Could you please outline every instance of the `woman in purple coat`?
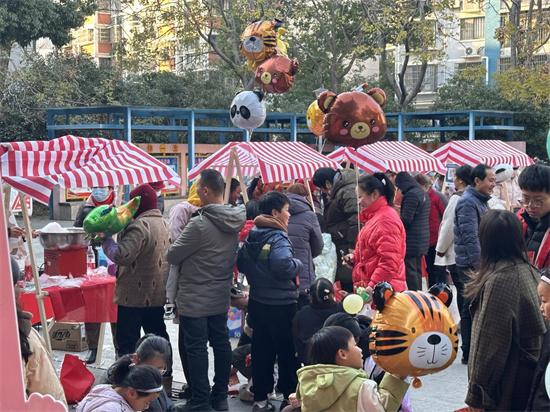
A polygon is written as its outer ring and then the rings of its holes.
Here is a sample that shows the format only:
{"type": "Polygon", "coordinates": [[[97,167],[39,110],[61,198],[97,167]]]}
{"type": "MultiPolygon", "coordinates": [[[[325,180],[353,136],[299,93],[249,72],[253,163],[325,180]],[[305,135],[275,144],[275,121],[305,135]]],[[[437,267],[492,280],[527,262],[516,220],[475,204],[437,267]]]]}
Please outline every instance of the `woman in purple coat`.
{"type": "Polygon", "coordinates": [[[287,188],[287,196],[290,201],[289,211],[291,216],[288,227],[288,234],[294,249],[295,258],[300,260],[303,265],[303,271],[299,278],[299,290],[298,309],[309,304],[308,291],[316,277],[313,261],[313,258],[321,254],[324,245],[321,231],[316,214],[314,213],[311,205],[307,198],[308,194],[306,186],[302,184],[293,184],[287,188]]]}

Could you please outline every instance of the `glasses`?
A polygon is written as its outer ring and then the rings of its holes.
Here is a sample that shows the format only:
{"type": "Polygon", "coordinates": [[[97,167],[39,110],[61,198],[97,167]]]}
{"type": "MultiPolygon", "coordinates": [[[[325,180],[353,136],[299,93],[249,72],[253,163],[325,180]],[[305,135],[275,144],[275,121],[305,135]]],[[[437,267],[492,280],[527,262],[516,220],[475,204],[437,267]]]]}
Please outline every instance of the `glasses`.
{"type": "Polygon", "coordinates": [[[549,199],[547,198],[543,200],[533,200],[527,201],[524,199],[521,200],[520,203],[523,206],[527,208],[527,207],[538,208],[542,207],[544,203],[549,199]]]}
{"type": "Polygon", "coordinates": [[[167,368],[166,366],[162,368],[157,368],[158,371],[163,375],[167,372],[167,368]]]}

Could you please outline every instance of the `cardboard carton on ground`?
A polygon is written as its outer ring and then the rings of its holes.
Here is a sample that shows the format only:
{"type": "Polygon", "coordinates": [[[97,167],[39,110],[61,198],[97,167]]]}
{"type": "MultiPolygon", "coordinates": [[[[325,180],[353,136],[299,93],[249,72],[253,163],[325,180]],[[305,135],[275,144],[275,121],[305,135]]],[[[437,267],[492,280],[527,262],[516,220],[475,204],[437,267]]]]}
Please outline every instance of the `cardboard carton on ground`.
{"type": "Polygon", "coordinates": [[[88,349],[88,345],[86,339],[85,328],[84,323],[69,322],[65,323],[61,322],[56,322],[49,331],[52,349],[56,350],[73,351],[80,352],[88,349]]]}

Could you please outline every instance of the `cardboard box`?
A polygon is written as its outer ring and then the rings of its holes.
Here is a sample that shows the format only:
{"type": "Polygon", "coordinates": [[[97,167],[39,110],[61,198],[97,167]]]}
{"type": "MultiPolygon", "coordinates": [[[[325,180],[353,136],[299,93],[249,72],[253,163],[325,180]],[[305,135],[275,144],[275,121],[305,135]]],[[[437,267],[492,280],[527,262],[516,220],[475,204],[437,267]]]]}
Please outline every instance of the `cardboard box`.
{"type": "Polygon", "coordinates": [[[56,350],[73,351],[81,352],[88,349],[88,345],[86,340],[85,327],[85,323],[69,323],[55,322],[49,332],[52,349],[56,350]]]}

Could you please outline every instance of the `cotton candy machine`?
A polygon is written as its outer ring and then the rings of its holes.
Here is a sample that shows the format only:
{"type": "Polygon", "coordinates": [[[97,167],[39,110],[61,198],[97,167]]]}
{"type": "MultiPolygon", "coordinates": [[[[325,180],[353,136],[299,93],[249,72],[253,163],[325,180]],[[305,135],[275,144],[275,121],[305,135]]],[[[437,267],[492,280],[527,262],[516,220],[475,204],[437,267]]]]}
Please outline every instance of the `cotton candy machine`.
{"type": "Polygon", "coordinates": [[[67,275],[71,274],[74,278],[86,275],[87,271],[87,263],[86,256],[87,248],[90,243],[89,235],[81,228],[63,228],[59,227],[47,227],[38,231],[40,243],[44,248],[44,273],[50,276],[67,275]]]}

